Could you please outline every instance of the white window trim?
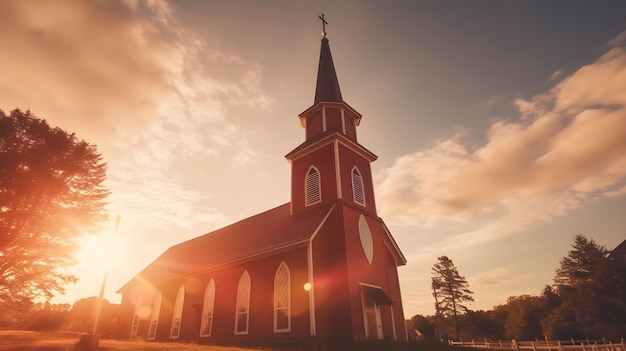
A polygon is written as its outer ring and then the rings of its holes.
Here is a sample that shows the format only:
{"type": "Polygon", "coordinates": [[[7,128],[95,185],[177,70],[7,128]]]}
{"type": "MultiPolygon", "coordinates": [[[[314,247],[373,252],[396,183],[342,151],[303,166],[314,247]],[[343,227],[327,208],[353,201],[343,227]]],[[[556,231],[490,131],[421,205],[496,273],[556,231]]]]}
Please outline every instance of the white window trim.
{"type": "Polygon", "coordinates": [[[181,286],[178,291],[175,302],[174,307],[170,332],[170,339],[177,339],[180,337],[180,333],[182,324],[182,316],[184,304],[185,292],[184,286],[181,286]],[[176,323],[178,326],[178,328],[175,328],[176,323]],[[174,334],[175,330],[177,331],[177,334],[174,334]]]}
{"type": "Polygon", "coordinates": [[[161,305],[162,301],[162,294],[159,290],[155,296],[155,298],[153,302],[150,323],[147,340],[155,340],[156,338],[157,331],[161,305]]]}
{"type": "Polygon", "coordinates": [[[354,166],[351,171],[352,190],[354,202],[360,205],[365,206],[366,206],[365,193],[363,178],[361,173],[358,168],[354,166]],[[362,201],[357,200],[357,189],[360,188],[361,192],[362,201]],[[359,185],[355,183],[355,171],[358,176],[359,185]]]}
{"type": "Polygon", "coordinates": [[[321,174],[319,170],[314,166],[310,166],[306,173],[304,181],[304,188],[305,206],[313,205],[322,202],[322,193],[321,174]],[[310,190],[309,186],[310,182],[309,176],[313,170],[315,170],[317,177],[316,182],[317,198],[314,202],[309,200],[310,190]]]}
{"type": "Polygon", "coordinates": [[[251,282],[249,273],[246,271],[244,271],[241,276],[238,284],[237,293],[237,298],[235,312],[235,316],[234,335],[243,335],[248,334],[249,330],[250,301],[251,289],[251,282]],[[239,318],[243,318],[243,315],[245,315],[246,321],[245,325],[246,327],[245,331],[239,331],[237,330],[239,323],[239,318]],[[246,301],[239,301],[242,296],[241,289],[243,288],[247,288],[247,294],[243,295],[247,297],[246,301]],[[240,306],[245,308],[245,311],[241,312],[238,311],[240,306]],[[245,282],[245,278],[247,281],[247,286],[241,286],[245,282]]]}
{"type": "Polygon", "coordinates": [[[212,332],[212,328],[214,311],[214,306],[216,291],[214,279],[210,279],[205,289],[203,304],[202,316],[200,330],[200,337],[210,337],[212,332]],[[204,329],[203,327],[205,319],[209,319],[208,333],[203,334],[204,329]]]}
{"type": "Polygon", "coordinates": [[[133,320],[131,321],[131,325],[130,338],[134,338],[138,336],[139,325],[140,323],[139,313],[143,306],[143,299],[140,295],[137,302],[135,305],[133,320]]]}
{"type": "Polygon", "coordinates": [[[278,333],[291,332],[291,282],[290,271],[286,263],[283,261],[279,266],[276,272],[274,282],[274,332],[278,333]],[[278,293],[277,285],[279,273],[285,272],[287,278],[286,283],[287,306],[280,309],[286,309],[287,319],[287,328],[283,329],[278,329],[278,312],[277,299],[278,293]]]}

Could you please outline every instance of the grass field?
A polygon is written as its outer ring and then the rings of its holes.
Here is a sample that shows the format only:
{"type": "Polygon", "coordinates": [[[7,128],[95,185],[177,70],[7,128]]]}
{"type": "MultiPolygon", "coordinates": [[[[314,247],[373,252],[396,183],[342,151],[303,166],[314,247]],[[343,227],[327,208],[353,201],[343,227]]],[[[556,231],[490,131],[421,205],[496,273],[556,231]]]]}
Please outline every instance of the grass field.
{"type": "MultiPolygon", "coordinates": [[[[67,332],[43,332],[8,330],[0,330],[0,351],[10,350],[17,351],[35,350],[50,351],[74,351],[82,334],[67,332]]],[[[100,341],[98,351],[128,351],[132,350],[149,351],[162,351],[166,350],[179,351],[275,351],[280,349],[272,348],[261,348],[255,347],[245,348],[225,346],[199,345],[191,343],[163,343],[104,339],[100,341]]],[[[282,349],[292,351],[401,351],[451,351],[456,349],[444,344],[431,342],[409,343],[390,343],[381,342],[377,343],[368,343],[353,345],[320,345],[313,347],[291,345],[291,347],[282,349]]]]}
{"type": "MultiPolygon", "coordinates": [[[[19,351],[24,350],[61,351],[73,351],[78,343],[81,333],[57,332],[42,332],[7,330],[0,330],[0,351],[11,350],[19,351]]],[[[173,350],[178,351],[250,351],[250,349],[246,349],[234,347],[201,345],[182,343],[165,343],[143,342],[104,339],[100,341],[99,351],[128,351],[132,350],[153,351],[173,350]]]]}

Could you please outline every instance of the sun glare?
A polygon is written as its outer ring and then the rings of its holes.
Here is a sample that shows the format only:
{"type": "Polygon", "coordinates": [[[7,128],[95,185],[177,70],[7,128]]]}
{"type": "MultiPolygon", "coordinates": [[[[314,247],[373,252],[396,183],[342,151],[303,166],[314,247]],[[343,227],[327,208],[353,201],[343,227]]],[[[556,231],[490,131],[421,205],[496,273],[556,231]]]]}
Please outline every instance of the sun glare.
{"type": "Polygon", "coordinates": [[[79,264],[91,270],[101,272],[107,271],[122,262],[125,256],[126,242],[114,230],[105,228],[102,234],[86,234],[78,238],[78,242],[80,249],[75,256],[79,264]]]}

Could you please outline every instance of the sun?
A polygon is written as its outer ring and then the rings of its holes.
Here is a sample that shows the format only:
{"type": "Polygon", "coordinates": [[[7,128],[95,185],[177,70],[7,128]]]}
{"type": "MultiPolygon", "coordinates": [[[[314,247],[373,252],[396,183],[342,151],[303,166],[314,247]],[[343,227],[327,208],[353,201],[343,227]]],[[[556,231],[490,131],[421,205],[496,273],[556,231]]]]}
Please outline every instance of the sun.
{"type": "Polygon", "coordinates": [[[122,263],[125,257],[126,245],[126,241],[118,234],[116,230],[110,230],[106,227],[101,234],[86,234],[76,238],[80,249],[74,256],[79,265],[86,267],[91,271],[105,272],[122,263]]]}

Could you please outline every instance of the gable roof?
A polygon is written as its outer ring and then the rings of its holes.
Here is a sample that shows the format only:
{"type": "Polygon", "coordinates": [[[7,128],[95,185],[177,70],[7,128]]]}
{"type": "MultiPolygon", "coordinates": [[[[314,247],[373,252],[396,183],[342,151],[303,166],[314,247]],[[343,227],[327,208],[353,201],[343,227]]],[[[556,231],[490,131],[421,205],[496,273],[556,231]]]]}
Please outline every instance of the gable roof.
{"type": "Polygon", "coordinates": [[[608,257],[614,259],[621,256],[622,258],[623,263],[626,264],[626,240],[625,240],[621,243],[611,251],[609,253],[608,257]]]}
{"type": "Polygon", "coordinates": [[[280,206],[171,247],[145,268],[136,276],[119,289],[118,293],[122,291],[134,281],[149,282],[153,284],[181,277],[229,263],[299,245],[305,245],[327,215],[333,208],[333,203],[321,204],[317,207],[291,216],[289,203],[280,206]]]}
{"type": "Polygon", "coordinates": [[[625,240],[621,243],[615,248],[610,252],[616,254],[621,253],[626,253],[626,240],[625,240]]]}

